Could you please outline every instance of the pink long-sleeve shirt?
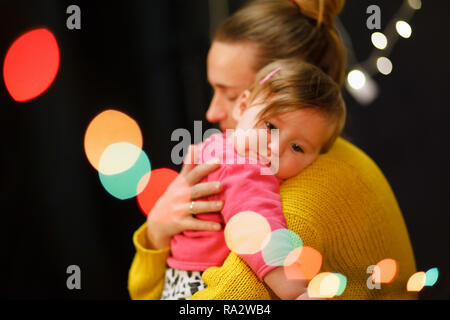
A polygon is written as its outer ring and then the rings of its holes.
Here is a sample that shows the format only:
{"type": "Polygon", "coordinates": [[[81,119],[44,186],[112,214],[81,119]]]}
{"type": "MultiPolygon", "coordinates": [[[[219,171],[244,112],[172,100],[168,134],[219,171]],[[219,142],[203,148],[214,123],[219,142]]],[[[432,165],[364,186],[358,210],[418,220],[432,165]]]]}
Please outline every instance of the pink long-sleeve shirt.
{"type": "MultiPolygon", "coordinates": [[[[232,144],[226,140],[225,134],[215,134],[196,147],[200,155],[199,163],[204,163],[217,157],[221,164],[219,168],[204,178],[201,182],[220,181],[224,190],[219,194],[205,198],[209,200],[224,200],[224,206],[221,213],[197,214],[196,218],[218,222],[224,225],[236,214],[245,211],[252,211],[258,213],[268,221],[272,231],[282,228],[286,228],[286,221],[282,211],[279,187],[281,180],[273,175],[261,174],[261,170],[268,170],[265,165],[254,159],[244,158],[237,154],[232,144]]],[[[225,241],[224,228],[219,231],[186,231],[173,237],[171,244],[171,254],[167,261],[169,266],[176,269],[187,270],[203,271],[210,267],[222,265],[230,251],[225,241]]],[[[253,270],[261,280],[270,271],[277,267],[265,264],[261,251],[254,254],[244,254],[240,255],[253,270]]],[[[249,229],[253,226],[249,225],[249,229]]]]}

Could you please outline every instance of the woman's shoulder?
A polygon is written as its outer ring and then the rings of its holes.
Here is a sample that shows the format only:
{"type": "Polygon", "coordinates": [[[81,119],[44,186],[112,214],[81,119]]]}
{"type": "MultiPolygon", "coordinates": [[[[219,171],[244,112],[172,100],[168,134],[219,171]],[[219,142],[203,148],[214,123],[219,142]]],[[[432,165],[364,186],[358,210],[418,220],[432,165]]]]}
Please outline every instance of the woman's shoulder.
{"type": "Polygon", "coordinates": [[[297,176],[282,183],[280,190],[281,197],[288,228],[298,233],[304,242],[324,254],[323,269],[342,273],[347,277],[349,290],[341,298],[346,298],[361,295],[369,299],[387,294],[395,294],[403,299],[405,295],[404,286],[409,276],[415,272],[414,257],[406,225],[396,198],[382,171],[368,155],[348,141],[340,138],[330,152],[319,157],[316,161],[297,176]],[[363,277],[368,266],[387,257],[391,257],[403,266],[394,285],[387,291],[368,291],[363,277]]]}
{"type": "Polygon", "coordinates": [[[326,154],[322,155],[312,164],[298,175],[283,182],[280,187],[280,193],[283,204],[283,210],[293,216],[300,216],[310,220],[315,224],[328,220],[330,213],[340,217],[359,217],[366,214],[376,217],[396,216],[401,217],[401,213],[395,196],[389,183],[380,169],[368,155],[348,141],[339,138],[331,150],[326,154]],[[328,218],[323,220],[324,216],[328,218]]]}
{"type": "Polygon", "coordinates": [[[343,189],[349,190],[348,188],[357,184],[362,184],[378,192],[391,192],[390,187],[383,173],[376,163],[363,151],[348,141],[342,138],[338,138],[332,149],[326,154],[320,155],[316,161],[304,170],[297,176],[287,180],[282,185],[288,188],[306,184],[313,183],[318,187],[323,187],[329,192],[336,192],[343,189]]]}

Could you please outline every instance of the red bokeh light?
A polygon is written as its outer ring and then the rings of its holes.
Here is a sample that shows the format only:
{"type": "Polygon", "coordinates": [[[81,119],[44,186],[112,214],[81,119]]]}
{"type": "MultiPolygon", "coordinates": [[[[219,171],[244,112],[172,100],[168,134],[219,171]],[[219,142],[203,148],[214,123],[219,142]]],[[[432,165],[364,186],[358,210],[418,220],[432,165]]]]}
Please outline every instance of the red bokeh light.
{"type": "Polygon", "coordinates": [[[3,70],[4,82],[9,93],[15,101],[22,102],[35,98],[47,90],[54,80],[58,71],[60,60],[59,48],[56,40],[53,34],[48,30],[44,28],[40,28],[27,32],[14,41],[8,50],[4,61],[3,70]]]}
{"type": "Polygon", "coordinates": [[[147,184],[143,190],[137,195],[138,204],[143,214],[144,214],[146,217],[160,197],[166,190],[169,185],[176,179],[179,174],[175,171],[167,168],[159,168],[151,171],[149,180],[147,184]]]}

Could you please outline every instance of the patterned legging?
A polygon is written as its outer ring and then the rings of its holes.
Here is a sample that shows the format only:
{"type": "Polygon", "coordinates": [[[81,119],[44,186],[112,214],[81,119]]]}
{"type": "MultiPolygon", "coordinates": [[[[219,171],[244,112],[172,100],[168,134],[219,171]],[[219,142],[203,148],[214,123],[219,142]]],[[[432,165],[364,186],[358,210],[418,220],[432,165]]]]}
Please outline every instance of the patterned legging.
{"type": "Polygon", "coordinates": [[[202,279],[202,271],[192,271],[180,270],[171,268],[167,268],[165,275],[165,282],[161,300],[186,300],[190,298],[194,293],[207,287],[202,279]]]}

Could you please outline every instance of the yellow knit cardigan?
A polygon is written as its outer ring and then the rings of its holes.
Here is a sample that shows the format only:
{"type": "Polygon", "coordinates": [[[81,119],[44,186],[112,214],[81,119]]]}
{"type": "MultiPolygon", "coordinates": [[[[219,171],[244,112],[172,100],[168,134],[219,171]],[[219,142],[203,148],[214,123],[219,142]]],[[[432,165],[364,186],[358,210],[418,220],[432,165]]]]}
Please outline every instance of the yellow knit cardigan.
{"type": "MultiPolygon", "coordinates": [[[[334,299],[417,299],[417,294],[406,292],[407,279],[416,271],[414,256],[406,226],[396,199],[382,172],[368,156],[346,140],[339,138],[332,149],[326,154],[322,155],[310,166],[297,176],[282,183],[281,192],[282,204],[288,227],[302,237],[303,244],[317,249],[323,256],[322,272],[339,272],[347,277],[347,285],[343,294],[334,299]],[[398,274],[390,284],[381,284],[381,289],[367,287],[367,268],[386,258],[395,259],[398,263],[398,274]]],[[[203,280],[207,284],[207,288],[196,293],[191,299],[251,300],[276,298],[271,292],[256,276],[241,258],[231,252],[222,266],[209,268],[203,274],[203,280]]],[[[170,249],[152,250],[147,241],[145,223],[135,233],[133,237],[136,253],[129,272],[128,289],[132,299],[159,299],[163,289],[166,261],[170,249]]]]}

